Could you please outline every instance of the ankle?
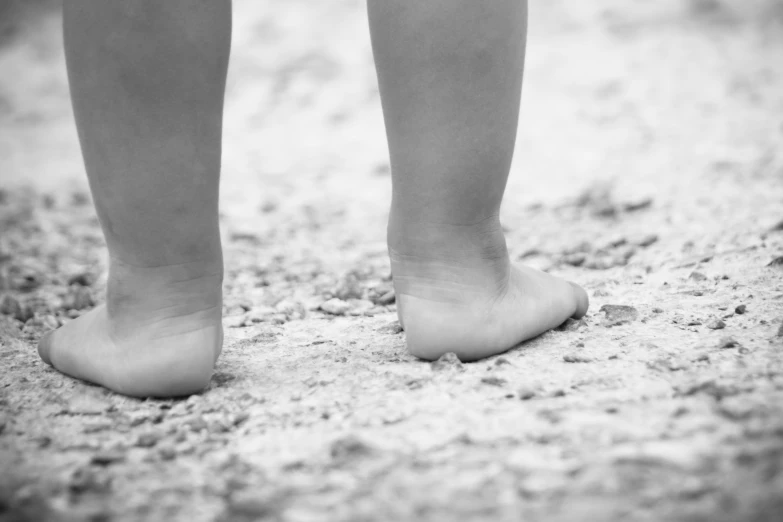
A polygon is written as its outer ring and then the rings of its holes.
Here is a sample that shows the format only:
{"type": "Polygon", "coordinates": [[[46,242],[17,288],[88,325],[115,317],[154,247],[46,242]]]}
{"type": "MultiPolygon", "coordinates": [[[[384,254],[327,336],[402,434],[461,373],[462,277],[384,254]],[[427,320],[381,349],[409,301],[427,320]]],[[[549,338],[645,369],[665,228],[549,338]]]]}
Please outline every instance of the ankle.
{"type": "Polygon", "coordinates": [[[172,265],[149,267],[132,266],[113,258],[110,263],[109,276],[107,288],[107,309],[110,318],[165,315],[169,317],[181,317],[195,315],[220,315],[223,272],[222,260],[211,262],[202,261],[172,265]]]}
{"type": "Polygon", "coordinates": [[[504,235],[497,214],[475,223],[456,224],[414,221],[392,214],[387,231],[387,241],[391,257],[414,257],[421,260],[448,261],[467,263],[507,260],[508,254],[504,235]]]}
{"type": "Polygon", "coordinates": [[[455,303],[478,298],[491,298],[504,292],[508,282],[511,268],[505,241],[499,221],[496,216],[478,223],[467,225],[453,225],[438,223],[416,223],[390,219],[388,238],[390,259],[395,288],[398,295],[455,303]]]}

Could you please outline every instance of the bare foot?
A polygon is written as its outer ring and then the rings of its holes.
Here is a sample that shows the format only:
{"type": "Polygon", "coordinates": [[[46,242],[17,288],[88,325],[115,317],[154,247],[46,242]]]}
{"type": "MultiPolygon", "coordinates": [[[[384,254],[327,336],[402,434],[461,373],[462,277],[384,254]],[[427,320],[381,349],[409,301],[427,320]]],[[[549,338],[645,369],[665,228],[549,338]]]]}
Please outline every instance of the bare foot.
{"type": "Polygon", "coordinates": [[[45,335],[39,343],[39,354],[43,360],[65,374],[98,384],[125,395],[140,397],[167,397],[187,395],[200,391],[208,384],[216,360],[222,348],[221,295],[222,271],[196,264],[149,268],[122,267],[113,262],[107,294],[107,303],[45,335]]]}
{"type": "Polygon", "coordinates": [[[431,360],[453,351],[463,361],[475,360],[504,352],[563,323],[566,319],[583,317],[588,309],[587,293],[579,286],[535,269],[511,266],[499,224],[491,221],[468,227],[451,227],[442,225],[410,227],[407,236],[390,226],[390,253],[400,321],[404,328],[409,352],[421,358],[431,360]]]}

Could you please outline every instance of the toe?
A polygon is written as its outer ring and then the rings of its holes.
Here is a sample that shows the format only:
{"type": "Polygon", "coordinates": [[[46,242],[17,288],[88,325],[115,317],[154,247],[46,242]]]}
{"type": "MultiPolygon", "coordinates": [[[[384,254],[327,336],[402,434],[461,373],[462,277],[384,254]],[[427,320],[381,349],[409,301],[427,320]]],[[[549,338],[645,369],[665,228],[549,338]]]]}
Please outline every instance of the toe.
{"type": "Polygon", "coordinates": [[[39,355],[44,362],[52,366],[50,351],[51,353],[52,339],[55,330],[53,330],[44,334],[39,341],[38,346],[38,351],[39,355]]]}
{"type": "Polygon", "coordinates": [[[573,282],[569,282],[573,290],[574,297],[576,301],[576,308],[574,313],[572,316],[573,319],[579,319],[583,317],[586,313],[589,307],[589,299],[587,294],[585,290],[581,287],[573,282]]]}

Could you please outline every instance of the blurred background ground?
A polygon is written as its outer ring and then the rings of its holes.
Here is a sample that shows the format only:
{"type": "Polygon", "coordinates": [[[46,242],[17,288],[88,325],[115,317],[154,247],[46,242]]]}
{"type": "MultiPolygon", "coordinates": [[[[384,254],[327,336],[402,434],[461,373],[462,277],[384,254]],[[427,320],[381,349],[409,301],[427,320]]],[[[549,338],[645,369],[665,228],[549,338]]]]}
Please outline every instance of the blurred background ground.
{"type": "Polygon", "coordinates": [[[102,298],[105,275],[103,242],[89,198],[68,98],[58,2],[0,1],[0,520],[286,520],[590,520],[777,521],[783,518],[783,4],[776,0],[532,1],[526,74],[516,157],[502,215],[514,258],[583,283],[593,300],[590,314],[498,357],[472,364],[427,364],[407,355],[394,311],[383,235],[391,181],[363,1],[235,0],[233,50],[227,94],[221,219],[226,257],[226,346],[209,390],[183,401],[134,400],[64,377],[38,360],[34,346],[41,333],[82,313],[102,298]]]}

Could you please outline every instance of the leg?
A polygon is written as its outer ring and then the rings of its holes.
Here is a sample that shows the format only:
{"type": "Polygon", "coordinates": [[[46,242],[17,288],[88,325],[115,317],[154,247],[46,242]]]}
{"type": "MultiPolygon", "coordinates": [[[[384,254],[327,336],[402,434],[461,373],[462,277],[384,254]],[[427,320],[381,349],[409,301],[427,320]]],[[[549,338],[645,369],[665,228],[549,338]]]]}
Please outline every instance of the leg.
{"type": "Polygon", "coordinates": [[[580,287],[536,270],[511,266],[498,216],[512,157],[516,131],[524,61],[527,8],[524,0],[369,0],[370,25],[392,165],[393,193],[388,239],[400,319],[406,331],[409,350],[421,358],[432,359],[452,350],[464,361],[500,353],[559,324],[570,317],[581,317],[587,310],[587,295],[580,287]]]}
{"type": "Polygon", "coordinates": [[[218,195],[223,97],[230,44],[231,18],[230,0],[203,1],[195,0],[76,0],[64,2],[64,28],[66,56],[74,112],[91,190],[109,250],[109,275],[106,304],[46,335],[38,346],[41,357],[60,371],[132,396],[173,396],[197,392],[207,384],[222,344],[221,310],[222,258],[218,224],[218,195]]]}

